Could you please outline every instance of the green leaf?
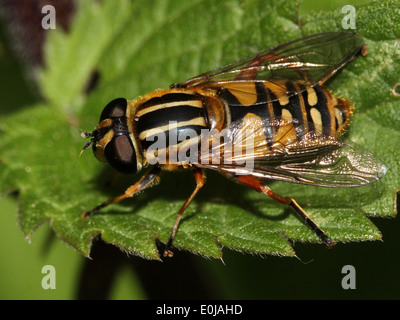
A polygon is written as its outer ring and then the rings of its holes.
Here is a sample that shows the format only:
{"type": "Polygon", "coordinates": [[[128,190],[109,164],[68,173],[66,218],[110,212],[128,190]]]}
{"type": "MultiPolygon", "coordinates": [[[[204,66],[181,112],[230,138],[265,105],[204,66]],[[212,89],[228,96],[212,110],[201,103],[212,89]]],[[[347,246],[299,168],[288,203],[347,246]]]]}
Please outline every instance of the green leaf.
{"type": "MultiPolygon", "coordinates": [[[[109,188],[104,185],[112,179],[112,172],[107,165],[99,163],[89,151],[77,158],[84,143],[76,126],[90,131],[96,124],[102,109],[111,99],[122,96],[132,99],[158,88],[163,88],[260,50],[309,34],[340,29],[344,14],[338,9],[298,17],[297,1],[220,1],[202,0],[178,2],[173,0],[119,1],[104,0],[81,2],[70,33],[66,34],[58,29],[50,31],[46,48],[46,68],[40,72],[40,89],[46,101],[3,117],[0,123],[0,191],[19,190],[19,221],[24,235],[29,240],[40,225],[49,221],[56,235],[84,255],[89,255],[93,239],[98,236],[130,253],[150,259],[160,259],[155,239],[166,242],[178,210],[195,186],[191,172],[168,172],[163,175],[161,184],[136,197],[111,206],[85,221],[80,214],[108,198],[123,193],[126,188],[139,179],[139,175],[122,178],[109,188]],[[96,89],[87,96],[85,90],[95,70],[101,77],[96,89]]],[[[276,193],[295,198],[313,219],[333,240],[341,242],[382,239],[380,232],[365,215],[392,216],[396,214],[396,194],[400,184],[399,162],[400,152],[399,98],[390,91],[399,80],[400,62],[398,1],[383,1],[356,7],[357,17],[357,32],[363,36],[368,47],[368,55],[352,62],[329,81],[328,88],[354,102],[356,110],[353,122],[348,134],[349,138],[379,156],[389,169],[381,182],[355,189],[328,189],[274,182],[268,184],[276,193]]],[[[210,173],[206,185],[185,213],[175,240],[175,247],[208,257],[221,258],[223,247],[244,252],[289,256],[295,256],[292,242],[317,242],[318,238],[287,208],[247,188],[234,184],[215,173],[210,173]]]]}

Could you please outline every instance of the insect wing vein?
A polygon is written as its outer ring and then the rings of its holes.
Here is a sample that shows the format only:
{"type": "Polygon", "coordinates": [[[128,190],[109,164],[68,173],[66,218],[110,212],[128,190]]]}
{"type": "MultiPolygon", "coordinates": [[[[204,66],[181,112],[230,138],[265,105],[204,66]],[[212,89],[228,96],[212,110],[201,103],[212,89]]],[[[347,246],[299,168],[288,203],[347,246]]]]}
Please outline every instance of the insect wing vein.
{"type": "Polygon", "coordinates": [[[265,80],[276,79],[305,80],[311,85],[321,84],[331,77],[331,76],[359,53],[364,46],[363,39],[357,35],[349,32],[329,32],[317,34],[294,40],[274,48],[262,51],[257,54],[237,61],[211,71],[202,74],[179,84],[179,86],[185,87],[200,86],[208,86],[222,81],[237,80],[265,80]]]}

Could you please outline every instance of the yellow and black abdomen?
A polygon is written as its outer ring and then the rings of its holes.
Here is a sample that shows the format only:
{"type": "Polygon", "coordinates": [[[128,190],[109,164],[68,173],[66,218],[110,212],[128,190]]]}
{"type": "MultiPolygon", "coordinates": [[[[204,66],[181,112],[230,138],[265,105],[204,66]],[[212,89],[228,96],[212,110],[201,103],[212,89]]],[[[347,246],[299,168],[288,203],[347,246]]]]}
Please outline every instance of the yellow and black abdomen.
{"type": "Polygon", "coordinates": [[[336,137],[342,134],[348,124],[352,109],[351,104],[346,100],[340,99],[322,86],[311,86],[301,81],[276,80],[272,81],[248,81],[227,83],[217,96],[225,102],[227,113],[226,117],[230,123],[237,122],[247,122],[246,126],[250,123],[260,122],[263,127],[263,133],[268,145],[272,147],[277,141],[283,143],[295,140],[300,141],[310,136],[306,133],[315,132],[315,136],[322,135],[330,137],[336,137]]]}

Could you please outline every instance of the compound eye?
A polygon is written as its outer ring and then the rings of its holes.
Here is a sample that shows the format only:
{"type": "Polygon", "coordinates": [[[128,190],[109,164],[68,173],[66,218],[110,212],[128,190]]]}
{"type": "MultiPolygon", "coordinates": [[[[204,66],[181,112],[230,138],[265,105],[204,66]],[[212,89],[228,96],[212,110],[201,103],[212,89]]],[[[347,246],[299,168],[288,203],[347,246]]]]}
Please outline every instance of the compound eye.
{"type": "Polygon", "coordinates": [[[113,118],[122,117],[126,115],[127,101],[126,99],[122,98],[117,98],[108,103],[104,109],[103,110],[100,118],[100,122],[108,118],[113,118]]]}
{"type": "Polygon", "coordinates": [[[105,147],[104,154],[108,162],[119,172],[128,174],[131,173],[135,173],[137,170],[137,161],[135,151],[133,146],[128,135],[121,135],[113,138],[105,147]]]}

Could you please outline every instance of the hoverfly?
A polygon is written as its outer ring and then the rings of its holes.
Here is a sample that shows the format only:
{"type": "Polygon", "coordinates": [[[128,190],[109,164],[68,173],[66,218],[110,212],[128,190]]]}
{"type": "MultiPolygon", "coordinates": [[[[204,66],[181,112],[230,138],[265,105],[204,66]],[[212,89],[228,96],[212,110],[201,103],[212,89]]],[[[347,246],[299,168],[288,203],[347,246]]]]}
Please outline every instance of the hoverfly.
{"type": "Polygon", "coordinates": [[[99,123],[93,132],[83,132],[81,137],[90,138],[82,150],[92,147],[97,160],[108,162],[113,168],[122,173],[135,173],[152,164],[151,168],[139,181],[128,188],[124,194],[108,200],[91,210],[83,213],[85,218],[97,212],[108,205],[133,196],[158,183],[161,170],[192,169],[197,185],[179,211],[163,256],[172,256],[173,241],[181,218],[185,210],[205,183],[205,169],[215,170],[238,183],[245,185],[290,207],[328,247],[335,244],[307,214],[294,199],[276,194],[260,179],[278,180],[294,183],[327,187],[358,187],[377,181],[385,174],[386,168],[378,158],[364,149],[341,137],[348,126],[354,108],[348,100],[339,98],[322,86],[329,78],[360,53],[365,55],[365,46],[362,38],[352,33],[339,31],[316,34],[289,42],[200,75],[183,82],[171,85],[169,89],[159,89],[131,101],[121,98],[111,101],[102,111],[99,123]],[[164,140],[164,145],[152,153],[148,152],[155,143],[164,140]],[[185,156],[172,161],[170,156],[181,151],[185,156]],[[168,139],[174,134],[184,138],[177,141],[168,139]],[[203,130],[213,133],[207,136],[203,135],[203,130]],[[233,152],[236,147],[243,152],[233,152]],[[163,161],[153,162],[163,156],[163,161]]]}

